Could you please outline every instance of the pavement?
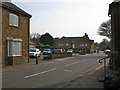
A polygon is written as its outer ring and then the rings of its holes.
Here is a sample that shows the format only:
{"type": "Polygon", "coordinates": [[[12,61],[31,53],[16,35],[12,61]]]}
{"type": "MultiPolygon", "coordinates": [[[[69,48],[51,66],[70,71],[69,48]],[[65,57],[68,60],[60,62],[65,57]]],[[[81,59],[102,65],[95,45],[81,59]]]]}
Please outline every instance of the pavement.
{"type": "Polygon", "coordinates": [[[61,61],[66,60],[72,58],[74,58],[74,55],[73,57],[69,57],[56,59],[48,60],[38,60],[38,64],[36,64],[36,59],[34,58],[30,59],[29,62],[24,63],[20,64],[16,64],[11,66],[2,66],[2,72],[5,72],[18,70],[22,69],[35,67],[40,65],[47,64],[57,61],[61,61]]]}
{"type": "Polygon", "coordinates": [[[99,80],[103,79],[104,77],[103,73],[104,74],[103,70],[104,71],[103,67],[91,73],[87,73],[86,75],[78,75],[80,76],[67,83],[64,87],[65,88],[98,88],[103,89],[103,82],[99,82],[99,80]]]}
{"type": "MultiPolygon", "coordinates": [[[[100,66],[95,66],[92,68],[91,68],[88,70],[79,75],[71,81],[70,81],[66,83],[61,87],[59,88],[103,88],[103,82],[99,82],[99,79],[103,79],[104,72],[103,65],[98,65],[100,66]]],[[[73,57],[66,57],[68,58],[63,58],[51,60],[43,60],[45,61],[39,60],[39,64],[36,65],[36,61],[34,60],[30,60],[30,62],[28,63],[21,64],[10,66],[2,66],[2,72],[12,71],[13,70],[17,70],[21,69],[30,68],[41,65],[46,64],[53,62],[57,60],[66,60],[71,58],[75,58],[73,57]]]]}

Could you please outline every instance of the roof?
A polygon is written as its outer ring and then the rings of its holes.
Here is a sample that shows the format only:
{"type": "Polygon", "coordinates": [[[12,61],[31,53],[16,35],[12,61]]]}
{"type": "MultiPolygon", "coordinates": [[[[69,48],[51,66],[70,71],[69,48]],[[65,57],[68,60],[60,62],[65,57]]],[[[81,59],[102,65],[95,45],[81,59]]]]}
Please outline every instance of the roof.
{"type": "Polygon", "coordinates": [[[75,43],[79,40],[83,38],[84,37],[64,37],[69,40],[73,43],[75,43]]]}
{"type": "Polygon", "coordinates": [[[20,14],[25,16],[31,18],[32,16],[26,12],[15,5],[13,3],[9,2],[0,2],[0,7],[4,8],[13,12],[17,14],[20,14]]]}
{"type": "Polygon", "coordinates": [[[90,40],[86,32],[85,35],[82,37],[67,37],[63,36],[62,38],[66,38],[68,40],[72,43],[76,43],[78,41],[83,39],[84,38],[88,38],[89,41],[94,42],[94,40],[90,40]]]}

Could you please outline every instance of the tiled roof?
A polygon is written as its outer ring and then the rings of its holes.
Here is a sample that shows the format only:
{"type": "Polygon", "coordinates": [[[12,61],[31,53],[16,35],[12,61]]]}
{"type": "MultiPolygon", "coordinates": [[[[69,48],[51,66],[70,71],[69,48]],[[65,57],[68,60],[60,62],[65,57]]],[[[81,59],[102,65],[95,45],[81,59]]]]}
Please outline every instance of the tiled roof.
{"type": "Polygon", "coordinates": [[[20,14],[28,17],[31,18],[31,15],[27,13],[12,3],[10,2],[0,2],[0,8],[2,5],[2,8],[4,8],[18,14],[20,14]],[[2,3],[2,4],[1,5],[1,3],[2,3]]]}

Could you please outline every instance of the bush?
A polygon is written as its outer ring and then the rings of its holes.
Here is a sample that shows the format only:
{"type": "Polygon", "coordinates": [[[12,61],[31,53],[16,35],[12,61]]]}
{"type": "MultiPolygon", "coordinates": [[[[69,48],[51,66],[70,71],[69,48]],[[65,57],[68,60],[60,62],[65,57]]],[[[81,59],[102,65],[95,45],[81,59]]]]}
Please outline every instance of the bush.
{"type": "Polygon", "coordinates": [[[48,60],[52,59],[52,54],[49,55],[44,57],[44,60],[48,60]]]}

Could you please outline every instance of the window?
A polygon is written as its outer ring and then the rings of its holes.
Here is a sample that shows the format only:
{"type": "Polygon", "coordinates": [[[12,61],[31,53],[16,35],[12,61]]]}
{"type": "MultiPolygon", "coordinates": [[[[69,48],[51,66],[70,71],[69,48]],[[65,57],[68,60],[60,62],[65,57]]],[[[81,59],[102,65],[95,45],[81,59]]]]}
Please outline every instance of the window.
{"type": "Polygon", "coordinates": [[[58,46],[63,46],[63,44],[61,43],[59,43],[58,46]]]}
{"type": "Polygon", "coordinates": [[[72,44],[72,47],[75,48],[75,44],[72,44]]]}
{"type": "Polygon", "coordinates": [[[85,45],[84,44],[80,44],[80,47],[84,47],[85,45]]]}
{"type": "Polygon", "coordinates": [[[23,40],[19,39],[8,39],[8,56],[21,56],[22,54],[22,42],[21,41],[23,40]]]}
{"type": "Polygon", "coordinates": [[[85,44],[86,47],[89,45],[85,44]]]}
{"type": "Polygon", "coordinates": [[[66,46],[69,46],[69,43],[66,43],[66,46]]]}
{"type": "Polygon", "coordinates": [[[12,26],[18,27],[19,21],[19,17],[16,15],[12,13],[10,13],[9,16],[9,25],[12,26]]]}

